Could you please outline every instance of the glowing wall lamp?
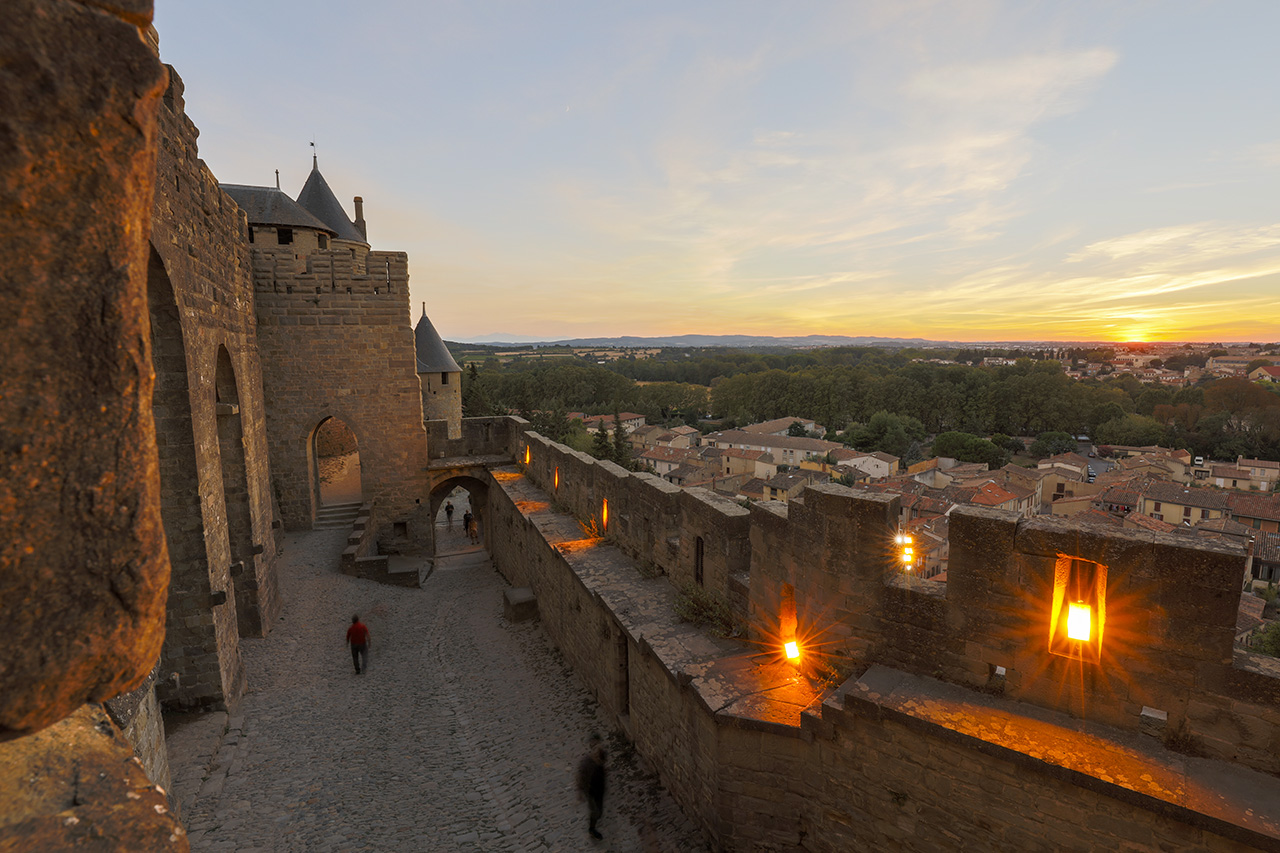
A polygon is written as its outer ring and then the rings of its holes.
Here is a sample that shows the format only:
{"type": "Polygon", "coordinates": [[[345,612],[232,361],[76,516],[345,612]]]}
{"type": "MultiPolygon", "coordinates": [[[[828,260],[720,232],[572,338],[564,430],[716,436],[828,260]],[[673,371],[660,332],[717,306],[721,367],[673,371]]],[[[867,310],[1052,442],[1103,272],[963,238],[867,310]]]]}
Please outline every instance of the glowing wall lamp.
{"type": "Polygon", "coordinates": [[[1050,616],[1049,651],[1055,655],[1095,662],[1100,661],[1106,611],[1105,607],[1107,567],[1103,564],[1059,554],[1055,567],[1054,594],[1050,616]]]}
{"type": "Polygon", "coordinates": [[[560,473],[559,468],[557,465],[554,470],[553,481],[553,489],[557,491],[559,486],[560,478],[560,473]]]}
{"type": "Polygon", "coordinates": [[[531,462],[531,450],[530,445],[526,444],[524,451],[524,464],[527,465],[531,462]]]}
{"type": "Polygon", "coordinates": [[[798,642],[794,639],[784,644],[784,652],[786,657],[789,661],[796,662],[800,660],[800,652],[798,642]]]}
{"type": "Polygon", "coordinates": [[[895,537],[895,543],[898,547],[899,551],[899,557],[904,571],[910,571],[914,566],[915,560],[913,539],[910,535],[899,532],[895,537]]]}
{"type": "Polygon", "coordinates": [[[1091,637],[1092,609],[1088,604],[1081,602],[1069,602],[1068,607],[1067,634],[1069,639],[1075,641],[1088,642],[1091,637]]]}
{"type": "Polygon", "coordinates": [[[609,503],[607,499],[602,500],[601,527],[603,532],[608,532],[609,516],[609,503]]]}

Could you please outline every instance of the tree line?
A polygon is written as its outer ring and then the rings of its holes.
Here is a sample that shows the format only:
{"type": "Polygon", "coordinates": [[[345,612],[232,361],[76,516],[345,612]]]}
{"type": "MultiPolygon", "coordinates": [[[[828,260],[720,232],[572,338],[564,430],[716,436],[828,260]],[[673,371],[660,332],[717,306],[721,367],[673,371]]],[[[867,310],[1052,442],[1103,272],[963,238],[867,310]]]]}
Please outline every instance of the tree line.
{"type": "Polygon", "coordinates": [[[711,417],[718,429],[789,416],[811,418],[851,446],[903,455],[912,445],[950,433],[976,437],[996,448],[974,445],[967,456],[1011,451],[1010,437],[1057,433],[1090,435],[1095,443],[1181,447],[1195,454],[1224,460],[1240,455],[1280,460],[1280,389],[1237,378],[1209,380],[1191,387],[1174,388],[1145,384],[1126,372],[1077,381],[1065,375],[1061,362],[1047,357],[1019,359],[1016,364],[991,368],[910,360],[921,355],[937,359],[938,352],[851,347],[787,353],[711,352],[704,355],[682,352],[656,360],[621,360],[603,365],[573,363],[470,366],[464,377],[464,410],[467,416],[511,412],[529,416],[548,412],[552,421],[573,409],[595,414],[634,410],[651,422],[703,424],[711,417]],[[682,381],[650,378],[664,375],[683,377],[682,381]]]}

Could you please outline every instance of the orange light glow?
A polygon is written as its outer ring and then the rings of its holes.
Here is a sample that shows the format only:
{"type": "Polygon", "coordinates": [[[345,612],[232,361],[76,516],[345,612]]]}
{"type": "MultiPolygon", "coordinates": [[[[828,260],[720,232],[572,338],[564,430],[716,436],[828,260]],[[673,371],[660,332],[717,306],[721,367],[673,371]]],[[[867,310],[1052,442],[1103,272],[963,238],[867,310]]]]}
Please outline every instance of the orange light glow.
{"type": "Polygon", "coordinates": [[[1087,642],[1091,639],[1091,608],[1083,602],[1069,604],[1067,628],[1068,639],[1087,642]]]}
{"type": "Polygon", "coordinates": [[[560,479],[560,473],[558,465],[554,470],[553,485],[554,490],[558,490],[560,479]]]}
{"type": "Polygon", "coordinates": [[[524,458],[524,463],[527,465],[531,462],[531,449],[529,445],[526,445],[525,449],[524,458]]]}
{"type": "Polygon", "coordinates": [[[602,530],[607,532],[609,519],[609,504],[607,499],[604,499],[602,503],[601,524],[602,530]]]}
{"type": "Polygon", "coordinates": [[[895,536],[894,540],[899,549],[899,558],[905,571],[910,571],[913,566],[915,560],[913,544],[913,539],[911,535],[899,531],[895,536]]]}
{"type": "Polygon", "coordinates": [[[792,640],[784,643],[784,649],[787,659],[795,661],[799,659],[800,655],[797,641],[792,640]]]}

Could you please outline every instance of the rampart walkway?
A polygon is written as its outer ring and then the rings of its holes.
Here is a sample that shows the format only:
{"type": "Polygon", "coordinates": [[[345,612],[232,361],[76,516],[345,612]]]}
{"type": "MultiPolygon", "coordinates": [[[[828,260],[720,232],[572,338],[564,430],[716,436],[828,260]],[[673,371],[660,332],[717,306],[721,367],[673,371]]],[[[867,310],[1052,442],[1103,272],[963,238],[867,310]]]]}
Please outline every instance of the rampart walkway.
{"type": "Polygon", "coordinates": [[[502,580],[481,553],[443,558],[421,590],[390,587],[341,575],[334,566],[345,533],[319,531],[288,536],[280,567],[286,612],[267,639],[241,641],[251,687],[236,717],[216,713],[170,726],[170,751],[176,790],[195,851],[462,851],[703,850],[701,839],[660,786],[639,772],[623,741],[610,738],[611,773],[601,843],[587,838],[585,812],[574,791],[573,770],[591,731],[609,732],[591,699],[534,622],[513,626],[502,620],[502,580]],[[343,641],[346,625],[357,611],[373,635],[368,673],[356,677],[343,641]]]}

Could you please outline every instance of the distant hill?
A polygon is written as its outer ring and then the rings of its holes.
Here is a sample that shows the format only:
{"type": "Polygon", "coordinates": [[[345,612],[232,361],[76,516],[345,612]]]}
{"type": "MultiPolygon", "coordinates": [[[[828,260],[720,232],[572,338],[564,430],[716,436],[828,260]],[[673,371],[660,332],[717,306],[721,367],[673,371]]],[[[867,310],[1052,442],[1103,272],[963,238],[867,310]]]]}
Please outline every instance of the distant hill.
{"type": "Polygon", "coordinates": [[[935,341],[918,338],[909,339],[867,336],[813,335],[801,336],[715,335],[687,334],[688,335],[648,337],[635,336],[601,337],[551,340],[539,340],[526,336],[490,336],[469,339],[461,342],[491,346],[551,346],[641,348],[648,347],[783,347],[805,348],[849,346],[912,347],[923,348],[1037,347],[1050,346],[1115,346],[1101,342],[1001,341],[935,341]]]}

